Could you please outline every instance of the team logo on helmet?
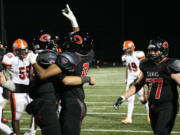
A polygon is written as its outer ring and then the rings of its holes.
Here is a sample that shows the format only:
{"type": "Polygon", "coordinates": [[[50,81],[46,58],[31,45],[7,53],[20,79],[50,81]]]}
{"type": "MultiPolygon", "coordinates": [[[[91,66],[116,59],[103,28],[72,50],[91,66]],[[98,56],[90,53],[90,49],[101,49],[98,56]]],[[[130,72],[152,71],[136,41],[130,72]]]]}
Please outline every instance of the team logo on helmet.
{"type": "Polygon", "coordinates": [[[76,44],[82,44],[83,40],[81,36],[80,35],[76,35],[73,37],[73,41],[74,40],[76,44]]]}
{"type": "Polygon", "coordinates": [[[52,37],[48,34],[43,34],[40,38],[39,40],[43,42],[46,42],[50,40],[51,38],[52,37]]]}
{"type": "Polygon", "coordinates": [[[163,44],[164,49],[165,48],[168,48],[168,42],[165,41],[163,44]]]}

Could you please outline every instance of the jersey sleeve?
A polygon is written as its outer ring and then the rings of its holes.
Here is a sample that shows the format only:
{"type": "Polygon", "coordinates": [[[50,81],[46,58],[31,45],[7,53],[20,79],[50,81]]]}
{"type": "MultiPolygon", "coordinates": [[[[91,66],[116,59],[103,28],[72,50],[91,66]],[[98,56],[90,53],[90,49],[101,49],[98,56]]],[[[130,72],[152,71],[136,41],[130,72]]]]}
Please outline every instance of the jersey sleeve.
{"type": "Polygon", "coordinates": [[[12,53],[8,53],[5,55],[4,56],[2,60],[2,63],[7,66],[12,66],[14,59],[14,55],[12,53]]]}
{"type": "Polygon", "coordinates": [[[124,64],[126,62],[125,55],[122,55],[121,59],[124,64]]]}
{"type": "Polygon", "coordinates": [[[180,73],[180,59],[170,59],[168,60],[167,61],[167,65],[170,70],[171,73],[180,73]]]}
{"type": "Polygon", "coordinates": [[[143,51],[136,51],[136,57],[140,60],[144,59],[145,57],[145,55],[143,51]]]}
{"type": "Polygon", "coordinates": [[[63,53],[59,54],[57,58],[56,63],[61,69],[64,73],[73,73],[75,71],[76,65],[77,65],[79,60],[80,60],[80,58],[72,53],[68,52],[63,53]]]}

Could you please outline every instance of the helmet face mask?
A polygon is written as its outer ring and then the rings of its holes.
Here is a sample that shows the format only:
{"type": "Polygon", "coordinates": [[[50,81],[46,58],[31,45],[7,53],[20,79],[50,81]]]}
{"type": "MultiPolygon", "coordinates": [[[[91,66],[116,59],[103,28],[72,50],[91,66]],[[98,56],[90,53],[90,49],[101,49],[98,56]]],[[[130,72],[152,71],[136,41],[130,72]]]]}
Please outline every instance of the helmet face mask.
{"type": "Polygon", "coordinates": [[[13,46],[13,53],[21,59],[27,58],[26,57],[28,53],[28,45],[26,41],[22,39],[18,39],[14,41],[13,46]]]}
{"type": "Polygon", "coordinates": [[[162,39],[158,38],[150,40],[147,50],[148,50],[147,55],[147,57],[151,60],[156,63],[160,62],[162,59],[168,56],[169,49],[168,42],[162,39]]]}
{"type": "Polygon", "coordinates": [[[131,48],[126,48],[128,49],[124,49],[124,53],[127,55],[131,55],[133,51],[132,50],[131,48]]]}
{"type": "Polygon", "coordinates": [[[6,52],[6,46],[4,46],[0,41],[0,54],[1,56],[5,54],[6,52]]]}
{"type": "Polygon", "coordinates": [[[16,49],[16,55],[23,59],[27,57],[26,56],[28,53],[28,49],[27,48],[25,49],[16,49]]]}

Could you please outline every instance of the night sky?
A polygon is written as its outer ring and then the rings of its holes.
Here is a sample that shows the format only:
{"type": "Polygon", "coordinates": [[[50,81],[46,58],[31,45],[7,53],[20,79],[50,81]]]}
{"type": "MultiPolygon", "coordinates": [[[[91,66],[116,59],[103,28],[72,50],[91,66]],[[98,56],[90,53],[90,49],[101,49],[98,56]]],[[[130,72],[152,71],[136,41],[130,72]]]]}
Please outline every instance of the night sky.
{"type": "Polygon", "coordinates": [[[57,1],[51,0],[47,2],[47,1],[38,0],[34,1],[20,1],[4,0],[5,27],[7,34],[7,39],[8,45],[11,45],[14,40],[18,38],[22,38],[28,41],[30,45],[32,39],[35,34],[41,29],[45,29],[60,36],[61,37],[69,32],[73,31],[72,30],[70,22],[61,14],[61,9],[65,8],[65,5],[67,2],[74,13],[78,21],[81,30],[86,31],[90,33],[94,36],[95,42],[95,47],[96,59],[107,61],[114,61],[116,62],[121,61],[122,49],[122,44],[124,40],[133,40],[135,44],[137,50],[142,50],[146,52],[146,50],[149,40],[154,37],[159,36],[165,39],[169,42],[170,46],[170,56],[180,58],[180,54],[178,49],[180,44],[180,15],[177,1],[173,0],[122,0],[76,0],[66,1],[61,0],[57,1]]]}

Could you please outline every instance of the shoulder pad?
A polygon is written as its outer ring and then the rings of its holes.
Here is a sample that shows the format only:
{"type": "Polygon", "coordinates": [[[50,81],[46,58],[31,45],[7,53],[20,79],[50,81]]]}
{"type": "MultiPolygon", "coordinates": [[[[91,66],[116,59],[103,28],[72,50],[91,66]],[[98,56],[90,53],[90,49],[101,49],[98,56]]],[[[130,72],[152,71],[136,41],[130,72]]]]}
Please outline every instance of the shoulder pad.
{"type": "Polygon", "coordinates": [[[39,53],[38,57],[37,58],[37,62],[40,64],[45,65],[49,65],[54,64],[57,58],[57,53],[52,51],[51,52],[47,52],[39,53]]]}
{"type": "Polygon", "coordinates": [[[136,57],[139,59],[144,59],[145,57],[145,55],[143,51],[135,51],[136,57]]]}
{"type": "Polygon", "coordinates": [[[145,65],[149,62],[149,59],[148,58],[144,58],[146,59],[142,59],[140,62],[140,65],[139,66],[141,70],[143,69],[145,65]]]}
{"type": "Polygon", "coordinates": [[[180,73],[180,59],[170,58],[172,59],[169,58],[166,62],[169,69],[171,69],[172,73],[180,73]]]}
{"type": "Polygon", "coordinates": [[[61,53],[60,55],[66,58],[66,60],[67,58],[69,62],[76,65],[76,63],[77,65],[80,59],[80,56],[73,54],[75,53],[69,52],[63,52],[65,53],[61,53]]]}

